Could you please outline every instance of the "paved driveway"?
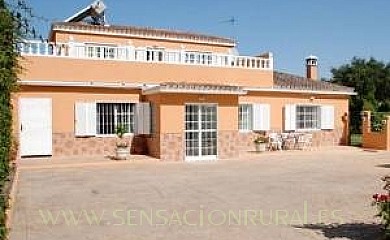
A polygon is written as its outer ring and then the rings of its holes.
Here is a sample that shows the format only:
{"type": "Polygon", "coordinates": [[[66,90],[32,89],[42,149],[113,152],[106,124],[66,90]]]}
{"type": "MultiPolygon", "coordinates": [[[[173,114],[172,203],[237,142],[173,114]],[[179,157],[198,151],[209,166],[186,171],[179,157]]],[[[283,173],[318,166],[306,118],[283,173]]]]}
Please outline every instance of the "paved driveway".
{"type": "Polygon", "coordinates": [[[89,239],[93,240],[168,239],[263,239],[267,240],[282,239],[376,239],[378,235],[378,228],[374,223],[375,208],[370,205],[372,194],[381,190],[381,182],[379,178],[390,171],[389,165],[381,165],[390,163],[390,153],[378,152],[369,152],[348,148],[337,148],[325,151],[270,153],[252,156],[250,160],[222,161],[214,163],[143,163],[111,162],[91,164],[40,164],[22,163],[11,231],[11,240],[42,240],[89,239]]]}

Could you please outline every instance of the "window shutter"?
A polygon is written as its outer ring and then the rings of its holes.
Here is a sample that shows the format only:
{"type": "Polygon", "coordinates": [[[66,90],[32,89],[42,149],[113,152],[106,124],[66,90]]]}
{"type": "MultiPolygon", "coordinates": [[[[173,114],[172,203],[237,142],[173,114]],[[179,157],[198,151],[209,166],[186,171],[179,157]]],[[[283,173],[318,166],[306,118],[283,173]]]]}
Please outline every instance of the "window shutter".
{"type": "Polygon", "coordinates": [[[296,105],[294,104],[286,104],[284,110],[284,122],[285,120],[284,129],[286,131],[292,131],[296,130],[296,105]]]}
{"type": "Polygon", "coordinates": [[[88,136],[95,136],[96,134],[96,117],[97,119],[96,110],[96,103],[88,102],[77,102],[75,105],[75,136],[79,137],[88,136]]]}
{"type": "Polygon", "coordinates": [[[268,104],[253,104],[253,130],[256,131],[266,131],[270,130],[270,105],[268,104]]]}
{"type": "Polygon", "coordinates": [[[143,134],[151,134],[151,104],[149,102],[145,102],[144,104],[143,102],[143,113],[144,117],[143,126],[143,130],[144,130],[143,134]]]}
{"type": "Polygon", "coordinates": [[[135,125],[135,133],[138,134],[150,134],[151,132],[151,106],[149,102],[142,102],[137,104],[136,120],[135,125]]]}
{"type": "Polygon", "coordinates": [[[334,129],[334,106],[330,105],[325,105],[321,106],[321,129],[330,129],[328,130],[334,129]]]}

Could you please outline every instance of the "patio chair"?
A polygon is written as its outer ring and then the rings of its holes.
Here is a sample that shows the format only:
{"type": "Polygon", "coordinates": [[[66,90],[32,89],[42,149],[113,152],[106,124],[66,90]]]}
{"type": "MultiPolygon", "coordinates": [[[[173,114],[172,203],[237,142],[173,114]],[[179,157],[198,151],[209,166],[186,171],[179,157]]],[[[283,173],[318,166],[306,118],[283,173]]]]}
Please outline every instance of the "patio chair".
{"type": "Polygon", "coordinates": [[[313,135],[312,133],[308,133],[306,136],[307,138],[306,145],[306,149],[308,150],[312,150],[313,142],[313,135]]]}
{"type": "Polygon", "coordinates": [[[289,150],[294,149],[295,147],[296,142],[296,138],[294,134],[292,133],[287,133],[284,137],[284,139],[282,135],[283,141],[283,145],[284,149],[289,150]]]}
{"type": "Polygon", "coordinates": [[[312,145],[312,135],[311,133],[307,133],[298,136],[298,139],[296,144],[298,149],[303,150],[311,149],[312,145]]]}
{"type": "Polygon", "coordinates": [[[268,137],[269,137],[269,148],[270,152],[272,150],[282,150],[282,144],[283,142],[281,136],[276,133],[270,133],[268,137]]]}

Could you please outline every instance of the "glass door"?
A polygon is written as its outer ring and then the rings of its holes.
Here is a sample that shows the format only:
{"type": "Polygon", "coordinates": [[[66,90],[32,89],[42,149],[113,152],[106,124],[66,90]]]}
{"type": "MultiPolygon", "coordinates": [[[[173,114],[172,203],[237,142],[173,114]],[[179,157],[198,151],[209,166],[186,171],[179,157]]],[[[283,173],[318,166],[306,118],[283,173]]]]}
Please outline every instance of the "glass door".
{"type": "Polygon", "coordinates": [[[217,106],[214,104],[187,104],[185,111],[185,135],[186,149],[185,149],[187,161],[198,160],[213,160],[217,159],[217,106]]]}

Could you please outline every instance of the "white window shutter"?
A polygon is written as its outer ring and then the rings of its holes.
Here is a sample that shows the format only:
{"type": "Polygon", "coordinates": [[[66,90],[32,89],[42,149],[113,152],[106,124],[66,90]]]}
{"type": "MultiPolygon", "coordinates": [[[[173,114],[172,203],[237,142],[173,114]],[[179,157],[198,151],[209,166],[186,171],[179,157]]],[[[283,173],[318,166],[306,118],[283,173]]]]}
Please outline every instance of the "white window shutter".
{"type": "Polygon", "coordinates": [[[329,130],[334,129],[334,115],[335,109],[334,111],[334,106],[330,105],[324,105],[322,106],[321,107],[321,129],[324,129],[329,130]]]}
{"type": "Polygon", "coordinates": [[[286,104],[284,110],[284,122],[285,120],[284,129],[286,131],[292,131],[296,130],[296,105],[294,104],[286,104]]]}
{"type": "Polygon", "coordinates": [[[253,130],[256,131],[266,131],[270,130],[270,105],[268,104],[253,104],[253,130]]]}
{"type": "Polygon", "coordinates": [[[96,110],[96,103],[92,102],[77,102],[75,105],[75,136],[81,137],[84,136],[95,136],[96,134],[96,117],[97,119],[96,110]]]}
{"type": "Polygon", "coordinates": [[[263,130],[269,131],[271,128],[270,129],[271,121],[271,116],[270,112],[271,108],[269,104],[261,104],[262,114],[263,130]]]}
{"type": "Polygon", "coordinates": [[[145,102],[144,104],[143,102],[143,115],[144,113],[143,130],[144,130],[143,134],[151,134],[151,104],[149,102],[145,102]]]}
{"type": "Polygon", "coordinates": [[[135,133],[138,134],[150,134],[151,132],[151,116],[150,118],[151,112],[151,106],[149,102],[142,102],[137,104],[136,118],[135,127],[135,133]]]}
{"type": "Polygon", "coordinates": [[[261,126],[261,118],[260,113],[261,109],[260,104],[253,104],[252,107],[253,111],[252,116],[253,116],[253,120],[252,125],[253,123],[253,129],[254,131],[259,130],[260,130],[261,126]]]}
{"type": "Polygon", "coordinates": [[[137,103],[136,106],[135,126],[135,133],[138,134],[142,134],[143,130],[143,107],[142,103],[137,103]]]}

